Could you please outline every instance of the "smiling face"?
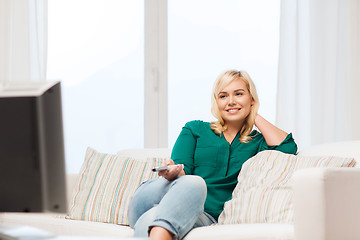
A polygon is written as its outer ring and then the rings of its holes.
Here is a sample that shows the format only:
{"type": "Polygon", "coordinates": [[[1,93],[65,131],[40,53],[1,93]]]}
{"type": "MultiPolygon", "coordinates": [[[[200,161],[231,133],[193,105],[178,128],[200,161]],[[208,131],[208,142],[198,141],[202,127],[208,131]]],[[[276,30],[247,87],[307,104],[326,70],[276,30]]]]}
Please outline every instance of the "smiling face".
{"type": "Polygon", "coordinates": [[[242,125],[249,114],[251,110],[251,107],[254,103],[254,101],[245,82],[240,78],[236,78],[230,82],[225,88],[221,90],[216,99],[216,101],[219,112],[220,115],[226,124],[238,124],[242,125]]]}

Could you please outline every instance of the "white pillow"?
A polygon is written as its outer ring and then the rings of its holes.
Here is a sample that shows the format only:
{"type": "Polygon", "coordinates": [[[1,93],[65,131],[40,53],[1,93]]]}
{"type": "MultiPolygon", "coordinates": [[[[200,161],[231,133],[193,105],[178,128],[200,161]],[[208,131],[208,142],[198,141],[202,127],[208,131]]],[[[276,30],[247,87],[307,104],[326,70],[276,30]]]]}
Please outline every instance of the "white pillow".
{"type": "Polygon", "coordinates": [[[233,192],[232,199],[225,203],[223,211],[219,217],[219,224],[226,224],[257,223],[293,223],[293,208],[292,199],[293,195],[292,188],[292,176],[295,171],[300,169],[318,167],[353,167],[356,161],[352,158],[346,158],[325,156],[319,157],[289,155],[278,151],[268,150],[259,153],[244,163],[241,171],[238,177],[238,183],[233,192]]]}
{"type": "Polygon", "coordinates": [[[118,155],[125,156],[130,156],[135,158],[138,160],[145,160],[150,157],[161,158],[170,158],[172,149],[167,148],[142,148],[138,149],[125,149],[118,152],[118,155]]]}
{"type": "Polygon", "coordinates": [[[144,181],[155,178],[158,175],[150,170],[154,167],[160,165],[167,159],[165,158],[148,158],[147,161],[137,159],[130,156],[121,156],[117,154],[112,154],[100,153],[91,148],[87,148],[85,160],[80,171],[79,177],[72,203],[67,218],[78,220],[82,220],[111,223],[128,225],[127,210],[132,196],[138,186],[144,181]]]}

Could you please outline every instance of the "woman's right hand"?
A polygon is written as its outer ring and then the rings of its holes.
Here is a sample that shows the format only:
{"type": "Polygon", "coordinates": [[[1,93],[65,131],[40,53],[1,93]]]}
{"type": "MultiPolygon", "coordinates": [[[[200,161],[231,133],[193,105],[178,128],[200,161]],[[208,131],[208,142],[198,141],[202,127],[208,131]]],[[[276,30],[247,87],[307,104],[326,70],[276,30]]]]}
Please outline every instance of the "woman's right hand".
{"type": "MultiPolygon", "coordinates": [[[[163,177],[169,181],[173,181],[174,180],[178,177],[184,175],[185,175],[185,173],[183,169],[182,165],[181,165],[174,167],[170,168],[170,170],[165,170],[158,173],[158,175],[163,177]]],[[[167,160],[163,166],[173,165],[175,164],[173,160],[169,159],[170,160],[167,160]]]]}

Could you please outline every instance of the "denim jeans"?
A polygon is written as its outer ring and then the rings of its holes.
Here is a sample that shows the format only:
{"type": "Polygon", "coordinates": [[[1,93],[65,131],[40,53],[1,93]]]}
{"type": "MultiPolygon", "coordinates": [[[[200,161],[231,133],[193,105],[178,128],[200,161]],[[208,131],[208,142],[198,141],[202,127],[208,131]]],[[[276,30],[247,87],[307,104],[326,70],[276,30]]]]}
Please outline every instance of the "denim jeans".
{"type": "Polygon", "coordinates": [[[182,239],[192,228],[211,225],[216,222],[212,216],[204,212],[204,205],[207,191],[205,182],[201,177],[192,175],[184,175],[170,182],[164,178],[160,178],[147,181],[141,184],[133,195],[128,211],[128,217],[131,227],[135,229],[135,237],[147,237],[151,227],[158,226],[165,228],[174,235],[174,239],[182,239]]]}

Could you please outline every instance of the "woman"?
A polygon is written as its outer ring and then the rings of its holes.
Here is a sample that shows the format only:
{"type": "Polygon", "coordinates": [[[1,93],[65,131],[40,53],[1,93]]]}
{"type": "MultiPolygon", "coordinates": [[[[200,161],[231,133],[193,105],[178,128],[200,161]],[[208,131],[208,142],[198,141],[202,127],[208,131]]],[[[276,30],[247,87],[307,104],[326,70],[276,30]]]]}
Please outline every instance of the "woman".
{"type": "Polygon", "coordinates": [[[216,222],[225,202],[231,199],[232,192],[237,183],[237,177],[244,162],[262,150],[276,150],[292,154],[296,153],[297,147],[291,135],[273,125],[257,114],[259,102],[255,86],[248,74],[244,71],[229,70],[221,74],[215,82],[212,95],[212,113],[219,120],[211,123],[200,121],[192,121],[187,123],[182,130],[173,148],[171,159],[165,165],[183,164],[158,173],[164,178],[149,181],[142,184],[135,193],[129,208],[129,214],[130,226],[134,228],[136,237],[149,237],[154,240],[163,239],[182,239],[192,228],[210,225],[216,222]],[[260,132],[253,130],[254,124],[260,132]]]}

